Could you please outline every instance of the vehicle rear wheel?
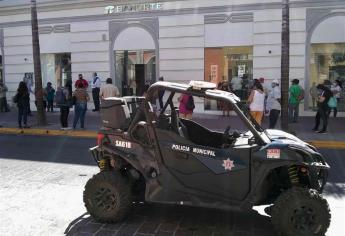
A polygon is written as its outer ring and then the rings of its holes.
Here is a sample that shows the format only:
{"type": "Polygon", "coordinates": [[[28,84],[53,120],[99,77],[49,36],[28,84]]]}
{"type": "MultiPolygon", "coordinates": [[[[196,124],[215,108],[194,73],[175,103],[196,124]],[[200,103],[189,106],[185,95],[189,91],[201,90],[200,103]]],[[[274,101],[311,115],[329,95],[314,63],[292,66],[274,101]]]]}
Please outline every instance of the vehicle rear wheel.
{"type": "Polygon", "coordinates": [[[104,172],[101,172],[95,175],[89,180],[85,186],[83,197],[84,203],[87,210],[91,216],[98,220],[102,222],[115,222],[121,220],[125,216],[129,209],[131,205],[131,197],[129,185],[124,177],[122,177],[120,173],[112,171],[108,171],[104,172]]]}
{"type": "Polygon", "coordinates": [[[283,236],[304,235],[311,235],[320,236],[325,234],[330,224],[330,220],[331,218],[329,206],[327,202],[316,190],[296,187],[294,187],[282,193],[277,199],[272,210],[272,223],[277,232],[280,232],[283,236]]]}

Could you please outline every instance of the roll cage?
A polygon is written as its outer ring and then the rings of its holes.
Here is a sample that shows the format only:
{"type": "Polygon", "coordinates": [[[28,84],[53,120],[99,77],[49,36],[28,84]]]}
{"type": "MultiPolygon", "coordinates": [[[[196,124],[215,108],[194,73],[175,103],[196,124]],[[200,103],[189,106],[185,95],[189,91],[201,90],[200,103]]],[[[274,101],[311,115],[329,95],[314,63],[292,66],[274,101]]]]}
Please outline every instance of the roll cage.
{"type": "Polygon", "coordinates": [[[173,103],[173,99],[176,93],[180,93],[202,98],[211,99],[228,103],[230,103],[233,109],[240,118],[244,123],[248,129],[253,135],[257,144],[262,145],[267,144],[270,140],[264,129],[252,118],[246,105],[240,102],[240,100],[237,96],[230,92],[220,90],[211,88],[196,87],[188,84],[183,84],[170,82],[160,81],[152,85],[148,90],[144,101],[141,105],[137,113],[132,121],[128,131],[131,132],[135,125],[137,123],[141,120],[143,120],[143,115],[145,115],[145,120],[150,128],[155,129],[154,121],[155,122],[154,116],[150,110],[150,101],[154,101],[157,97],[158,91],[162,90],[171,92],[163,108],[160,113],[160,115],[163,115],[169,106],[172,114],[177,115],[176,108],[173,103]]]}

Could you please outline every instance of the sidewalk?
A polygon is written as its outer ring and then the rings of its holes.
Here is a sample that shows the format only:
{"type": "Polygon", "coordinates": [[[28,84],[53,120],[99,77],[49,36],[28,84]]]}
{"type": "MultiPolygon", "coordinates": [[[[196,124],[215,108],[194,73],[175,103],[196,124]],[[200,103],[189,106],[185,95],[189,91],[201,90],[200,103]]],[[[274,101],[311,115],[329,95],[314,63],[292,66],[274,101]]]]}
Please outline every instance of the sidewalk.
{"type": "MultiPolygon", "coordinates": [[[[0,129],[0,133],[14,133],[31,134],[35,135],[39,134],[44,135],[62,135],[78,137],[95,137],[100,125],[100,114],[97,112],[87,111],[85,122],[85,130],[79,130],[77,125],[77,131],[64,131],[60,130],[59,112],[57,108],[54,113],[46,113],[47,117],[48,125],[44,127],[37,127],[36,112],[33,112],[33,116],[28,117],[28,125],[32,128],[21,130],[17,128],[17,112],[14,110],[7,113],[0,113],[0,126],[4,126],[0,129]]],[[[328,146],[330,146],[345,148],[345,118],[343,117],[336,118],[330,117],[329,122],[328,134],[319,134],[312,132],[312,130],[314,123],[314,117],[300,117],[299,123],[294,123],[290,124],[290,129],[295,132],[296,136],[304,140],[316,143],[322,146],[326,142],[328,146]]],[[[240,131],[247,130],[241,120],[236,116],[225,117],[218,115],[203,114],[200,113],[192,115],[194,120],[209,128],[217,130],[225,130],[226,127],[230,125],[232,130],[238,130],[240,131]]],[[[69,116],[69,126],[72,126],[74,114],[72,109],[69,116]]],[[[263,128],[268,128],[268,117],[264,117],[263,128]]],[[[278,121],[277,129],[280,129],[280,122],[278,121]]]]}

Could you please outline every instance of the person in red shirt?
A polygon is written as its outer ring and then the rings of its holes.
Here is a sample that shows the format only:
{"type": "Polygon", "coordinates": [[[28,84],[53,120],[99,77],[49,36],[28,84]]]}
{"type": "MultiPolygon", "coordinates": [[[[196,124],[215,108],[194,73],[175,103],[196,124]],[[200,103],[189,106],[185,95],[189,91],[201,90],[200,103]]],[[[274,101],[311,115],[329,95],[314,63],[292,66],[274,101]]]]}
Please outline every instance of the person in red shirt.
{"type": "Polygon", "coordinates": [[[83,80],[83,76],[84,75],[80,74],[78,75],[78,79],[75,83],[75,88],[81,87],[85,89],[87,89],[88,85],[89,86],[88,82],[84,79],[83,80]],[[80,83],[82,86],[79,86],[80,83]]]}

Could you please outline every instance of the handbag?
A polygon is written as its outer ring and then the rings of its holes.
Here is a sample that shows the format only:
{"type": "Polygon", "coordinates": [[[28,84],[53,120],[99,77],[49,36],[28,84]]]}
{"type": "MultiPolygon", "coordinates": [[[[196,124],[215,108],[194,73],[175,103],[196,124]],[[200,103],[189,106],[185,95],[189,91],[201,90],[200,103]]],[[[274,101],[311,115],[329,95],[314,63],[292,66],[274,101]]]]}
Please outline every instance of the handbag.
{"type": "Polygon", "coordinates": [[[337,106],[337,99],[333,96],[329,99],[328,104],[328,106],[331,108],[336,108],[337,106]]]}

